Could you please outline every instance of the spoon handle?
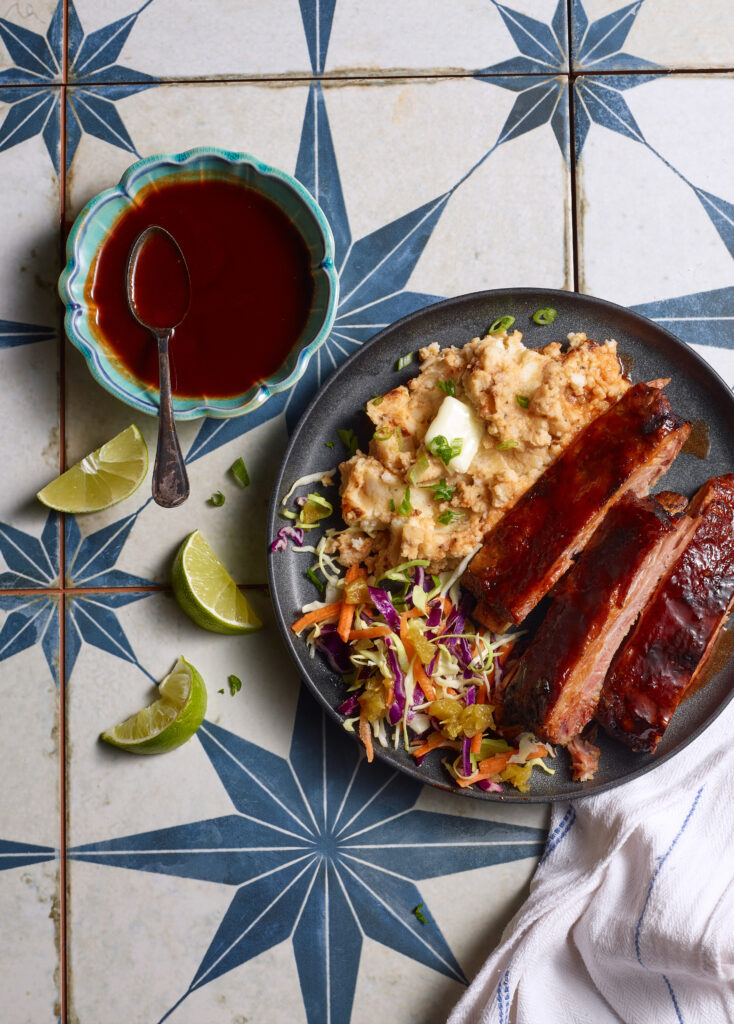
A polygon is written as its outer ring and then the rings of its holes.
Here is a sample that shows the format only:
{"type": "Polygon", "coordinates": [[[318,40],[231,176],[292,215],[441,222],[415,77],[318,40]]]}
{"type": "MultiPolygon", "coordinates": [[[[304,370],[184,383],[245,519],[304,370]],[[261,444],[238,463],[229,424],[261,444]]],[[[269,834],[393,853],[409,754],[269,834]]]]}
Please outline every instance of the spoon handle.
{"type": "Polygon", "coordinates": [[[159,362],[159,382],[160,396],[158,441],[152,481],[152,495],[157,504],[168,508],[177,506],[186,500],[189,494],[189,482],[176,430],[173,412],[168,348],[171,332],[167,331],[156,332],[159,362]]]}

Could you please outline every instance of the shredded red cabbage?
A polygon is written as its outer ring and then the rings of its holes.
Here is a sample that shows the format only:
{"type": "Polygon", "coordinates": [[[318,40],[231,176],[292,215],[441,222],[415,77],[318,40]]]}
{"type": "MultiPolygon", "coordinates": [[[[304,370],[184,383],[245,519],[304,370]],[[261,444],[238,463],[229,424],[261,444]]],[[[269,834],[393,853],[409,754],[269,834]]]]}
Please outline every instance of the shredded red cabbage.
{"type": "Polygon", "coordinates": [[[273,552],[287,550],[288,544],[290,538],[297,547],[302,547],[305,535],[304,530],[290,525],[285,525],[278,530],[275,539],[270,546],[270,551],[273,552]]]}
{"type": "Polygon", "coordinates": [[[477,781],[476,785],[482,790],[486,792],[502,792],[502,786],[498,783],[485,778],[477,781]]]}
{"type": "Polygon", "coordinates": [[[344,643],[337,634],[337,627],[332,622],[322,626],[321,634],[314,641],[314,645],[324,656],[333,670],[343,675],[349,673],[353,667],[349,658],[350,648],[348,644],[344,643]]]}
{"type": "Polygon", "coordinates": [[[465,702],[466,706],[474,704],[476,700],[476,694],[477,690],[475,684],[467,689],[465,696],[465,702]]]}
{"type": "Polygon", "coordinates": [[[404,678],[394,647],[394,643],[391,637],[385,637],[385,643],[387,650],[387,660],[389,668],[394,678],[393,686],[394,690],[394,700],[388,712],[388,719],[391,725],[395,725],[402,718],[406,702],[404,684],[404,678]]]}
{"type": "Polygon", "coordinates": [[[471,739],[467,737],[462,742],[461,754],[462,760],[462,774],[466,777],[470,776],[473,772],[471,763],[470,754],[471,739]]]}
{"type": "Polygon", "coordinates": [[[440,625],[442,614],[442,602],[440,598],[438,598],[431,601],[427,606],[429,612],[426,624],[427,629],[434,629],[440,625]]]}
{"type": "Polygon", "coordinates": [[[336,711],[348,717],[358,711],[359,705],[356,695],[350,695],[343,703],[337,707],[336,711]]]}
{"type": "Polygon", "coordinates": [[[398,614],[393,605],[388,592],[380,588],[368,587],[369,594],[374,605],[383,617],[390,628],[394,633],[399,633],[400,629],[400,620],[398,614]]]}

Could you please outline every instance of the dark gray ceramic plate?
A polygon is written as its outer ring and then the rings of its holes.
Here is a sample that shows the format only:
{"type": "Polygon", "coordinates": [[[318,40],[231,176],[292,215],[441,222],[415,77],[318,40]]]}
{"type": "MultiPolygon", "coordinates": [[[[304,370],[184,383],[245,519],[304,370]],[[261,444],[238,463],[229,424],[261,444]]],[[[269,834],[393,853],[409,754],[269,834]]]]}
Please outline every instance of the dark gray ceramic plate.
{"type": "MultiPolygon", "coordinates": [[[[269,520],[269,537],[284,523],[277,515],[279,503],[294,481],[305,474],[331,468],[345,456],[336,431],[340,428],[354,428],[364,451],[371,436],[371,425],[362,410],[368,398],[403,383],[417,372],[416,363],[396,373],[397,358],[430,343],[460,346],[482,333],[498,317],[512,313],[528,347],[539,347],[553,340],[564,340],[569,330],[581,331],[598,340],[616,338],[634,381],[670,377],[668,392],[675,410],[690,420],[704,420],[709,429],[710,451],[705,461],[690,454],[681,454],[659,486],[691,495],[708,477],[734,471],[734,396],[713,370],[686,345],[650,321],[612,303],[579,294],[551,290],[519,289],[475,293],[441,302],[402,319],[380,333],[343,364],[324,385],[303,416],[292,437],[274,490],[269,520]],[[559,313],[553,325],[539,328],[531,319],[536,309],[552,305],[559,313]],[[323,444],[330,440],[336,442],[333,452],[323,444]]],[[[406,751],[376,748],[376,755],[417,780],[479,799],[519,802],[556,800],[596,793],[640,776],[682,750],[696,736],[713,722],[734,693],[734,659],[730,658],[702,689],[680,706],[655,755],[638,755],[600,733],[601,761],[595,780],[582,784],[572,782],[563,751],[556,760],[554,777],[533,771],[531,792],[523,795],[512,789],[500,795],[456,788],[440,762],[441,751],[433,752],[418,769],[406,751]]],[[[309,659],[304,644],[289,630],[302,605],[317,596],[304,575],[309,557],[289,551],[270,554],[269,573],[273,603],[284,639],[310,690],[338,722],[342,719],[334,710],[345,697],[342,681],[320,658],[309,659]]]]}

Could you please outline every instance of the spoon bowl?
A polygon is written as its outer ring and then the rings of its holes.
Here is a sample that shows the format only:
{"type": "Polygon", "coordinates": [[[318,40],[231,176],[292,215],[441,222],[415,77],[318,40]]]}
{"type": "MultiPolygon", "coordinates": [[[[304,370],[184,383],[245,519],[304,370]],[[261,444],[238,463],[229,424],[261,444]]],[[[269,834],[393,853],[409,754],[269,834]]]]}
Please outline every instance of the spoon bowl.
{"type": "Polygon", "coordinates": [[[189,272],[181,249],[171,234],[159,225],[146,227],[136,239],[129,254],[126,275],[126,290],[128,305],[134,318],[153,335],[157,344],[159,368],[159,430],[152,484],[152,495],[157,504],[168,508],[180,505],[189,495],[188,477],[175,426],[171,388],[169,346],[176,328],[184,319],[189,309],[191,292],[189,272]]]}

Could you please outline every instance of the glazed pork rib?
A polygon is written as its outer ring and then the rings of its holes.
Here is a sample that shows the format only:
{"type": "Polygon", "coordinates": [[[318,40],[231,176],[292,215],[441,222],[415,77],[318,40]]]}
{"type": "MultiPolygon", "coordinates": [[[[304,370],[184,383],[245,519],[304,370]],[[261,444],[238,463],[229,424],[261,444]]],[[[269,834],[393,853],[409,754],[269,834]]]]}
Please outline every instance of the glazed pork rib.
{"type": "Polygon", "coordinates": [[[519,624],[570,567],[573,556],[582,550],[610,507],[628,490],[643,496],[672,463],[692,429],[674,413],[659,381],[634,385],[615,405],[588,425],[492,530],[462,577],[462,583],[479,601],[474,615],[493,631],[504,632],[510,625],[519,624]]]}
{"type": "Polygon", "coordinates": [[[704,665],[734,603],[734,474],[709,480],[692,501],[695,531],[687,547],[663,578],[635,628],[615,657],[604,684],[596,716],[609,733],[635,750],[649,752],[655,750],[679,702],[704,665]]]}
{"type": "Polygon", "coordinates": [[[545,740],[566,746],[594,716],[610,661],[660,579],[691,538],[695,523],[687,515],[675,521],[653,497],[639,498],[628,492],[611,509],[569,574],[560,584],[546,617],[531,642],[504,694],[503,723],[521,722],[545,740]]]}

